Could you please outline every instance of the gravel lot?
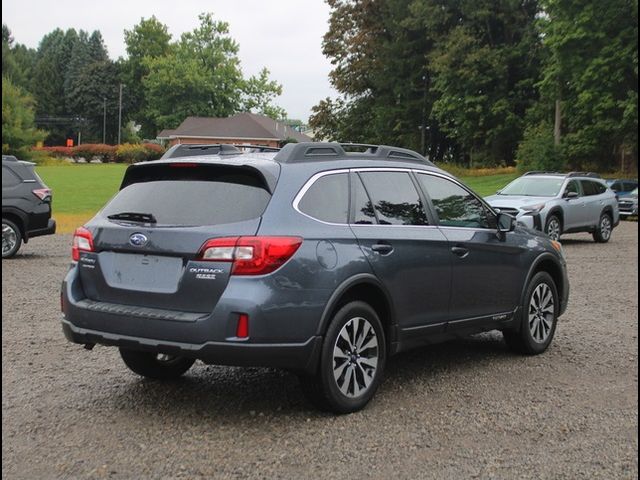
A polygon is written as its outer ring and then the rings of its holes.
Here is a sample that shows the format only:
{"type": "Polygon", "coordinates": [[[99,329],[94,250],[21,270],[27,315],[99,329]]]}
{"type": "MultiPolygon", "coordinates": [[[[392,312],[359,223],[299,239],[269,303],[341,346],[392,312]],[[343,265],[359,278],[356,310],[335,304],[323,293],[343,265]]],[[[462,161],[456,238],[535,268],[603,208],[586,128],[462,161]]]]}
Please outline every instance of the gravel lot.
{"type": "Polygon", "coordinates": [[[366,411],[339,418],[314,411],[301,395],[294,375],[266,369],[242,369],[196,365],[181,382],[164,384],[141,380],[126,370],[115,349],[99,347],[90,352],[65,341],[59,323],[59,286],[70,259],[70,236],[35,238],[16,259],[2,262],[2,478],[339,478],[638,478],[638,223],[623,222],[607,245],[597,245],[585,234],[568,236],[563,240],[570,267],[572,293],[569,309],[559,324],[554,343],[545,355],[525,358],[508,353],[498,332],[406,353],[390,359],[385,382],[366,411]]]}

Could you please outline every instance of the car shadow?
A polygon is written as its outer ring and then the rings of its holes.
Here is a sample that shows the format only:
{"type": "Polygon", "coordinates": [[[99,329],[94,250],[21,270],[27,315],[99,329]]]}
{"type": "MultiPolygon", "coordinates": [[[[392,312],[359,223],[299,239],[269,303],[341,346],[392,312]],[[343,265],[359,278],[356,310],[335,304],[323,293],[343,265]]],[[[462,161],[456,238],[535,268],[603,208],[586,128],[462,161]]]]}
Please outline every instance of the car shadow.
{"type": "MultiPolygon", "coordinates": [[[[181,379],[170,382],[161,382],[133,377],[115,393],[110,390],[108,400],[102,397],[101,403],[106,400],[118,410],[133,409],[136,415],[176,417],[186,422],[223,421],[251,416],[275,418],[321,418],[334,415],[316,410],[303,394],[295,374],[277,369],[211,366],[197,365],[181,379]]],[[[420,348],[392,356],[387,363],[385,379],[376,396],[398,395],[400,386],[416,382],[429,382],[453,375],[462,374],[485,364],[489,368],[497,362],[506,362],[518,357],[508,350],[498,332],[484,334],[420,348]]]]}

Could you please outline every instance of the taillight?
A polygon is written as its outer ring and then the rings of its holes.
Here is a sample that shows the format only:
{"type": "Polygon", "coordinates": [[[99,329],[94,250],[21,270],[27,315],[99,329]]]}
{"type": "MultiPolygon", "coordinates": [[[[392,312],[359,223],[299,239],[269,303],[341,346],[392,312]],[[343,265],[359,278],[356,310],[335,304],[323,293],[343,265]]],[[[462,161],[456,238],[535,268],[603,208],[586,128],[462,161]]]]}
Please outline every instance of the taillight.
{"type": "Polygon", "coordinates": [[[281,266],[297,251],[303,240],[298,237],[273,237],[259,236],[257,237],[228,237],[209,240],[202,247],[199,256],[199,260],[225,262],[234,262],[230,274],[237,275],[261,275],[271,273],[281,266]]]}
{"type": "Polygon", "coordinates": [[[93,237],[90,231],[83,227],[79,227],[74,234],[72,246],[72,258],[75,262],[79,260],[81,251],[89,252],[93,252],[93,237]]]}
{"type": "Polygon", "coordinates": [[[43,188],[41,189],[36,189],[32,190],[32,193],[42,201],[50,201],[51,199],[51,190],[48,188],[43,188]]]}

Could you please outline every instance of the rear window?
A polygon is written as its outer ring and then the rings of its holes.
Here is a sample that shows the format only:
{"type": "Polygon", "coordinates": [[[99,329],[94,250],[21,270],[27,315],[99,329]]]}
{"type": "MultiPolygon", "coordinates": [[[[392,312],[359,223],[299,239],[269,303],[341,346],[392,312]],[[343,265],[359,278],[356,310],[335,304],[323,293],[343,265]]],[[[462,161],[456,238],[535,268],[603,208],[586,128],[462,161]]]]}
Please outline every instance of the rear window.
{"type": "Polygon", "coordinates": [[[15,186],[23,182],[12,170],[7,167],[3,166],[2,169],[2,187],[10,187],[15,186]]]}
{"type": "Polygon", "coordinates": [[[127,174],[123,183],[123,187],[101,212],[104,217],[126,212],[152,214],[159,225],[185,226],[215,225],[239,222],[260,217],[266,208],[271,196],[258,172],[228,168],[217,168],[210,166],[203,166],[175,168],[164,165],[152,167],[144,167],[127,174]]]}

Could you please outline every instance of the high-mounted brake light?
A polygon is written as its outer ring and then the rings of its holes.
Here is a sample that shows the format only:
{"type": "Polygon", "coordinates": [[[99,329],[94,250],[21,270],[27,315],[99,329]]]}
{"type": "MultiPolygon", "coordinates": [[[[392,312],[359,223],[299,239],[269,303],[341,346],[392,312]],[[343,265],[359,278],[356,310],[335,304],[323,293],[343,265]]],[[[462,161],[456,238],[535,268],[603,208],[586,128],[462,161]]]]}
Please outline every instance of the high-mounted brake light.
{"type": "Polygon", "coordinates": [[[42,201],[46,201],[50,200],[51,196],[51,190],[48,188],[44,188],[40,189],[36,189],[32,190],[32,193],[42,201]]]}
{"type": "Polygon", "coordinates": [[[197,167],[198,165],[197,163],[181,162],[174,162],[169,164],[170,167],[175,168],[188,168],[197,167]]]}
{"type": "Polygon", "coordinates": [[[200,250],[199,259],[207,261],[228,262],[234,263],[231,270],[231,275],[261,275],[271,273],[280,267],[295,253],[302,243],[302,237],[276,237],[258,236],[256,237],[229,237],[213,239],[206,242],[200,250]]]}
{"type": "Polygon", "coordinates": [[[81,251],[89,252],[93,252],[93,237],[91,232],[87,229],[83,227],[79,227],[74,234],[72,246],[72,257],[73,261],[79,261],[81,251]]]}

